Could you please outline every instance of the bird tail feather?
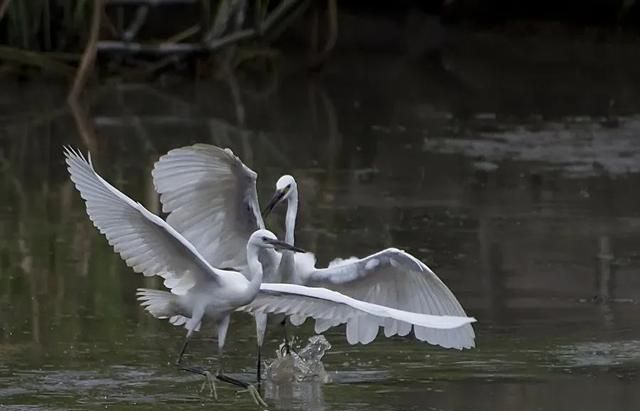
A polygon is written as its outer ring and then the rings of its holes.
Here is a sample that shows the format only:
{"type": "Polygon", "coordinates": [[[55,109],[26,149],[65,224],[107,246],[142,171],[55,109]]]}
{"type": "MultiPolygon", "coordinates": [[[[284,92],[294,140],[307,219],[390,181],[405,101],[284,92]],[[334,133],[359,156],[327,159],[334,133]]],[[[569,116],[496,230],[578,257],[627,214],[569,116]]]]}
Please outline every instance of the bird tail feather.
{"type": "Polygon", "coordinates": [[[160,319],[166,319],[176,315],[175,302],[175,296],[169,292],[159,290],[139,288],[136,293],[138,302],[140,301],[141,306],[153,316],[160,319]]]}

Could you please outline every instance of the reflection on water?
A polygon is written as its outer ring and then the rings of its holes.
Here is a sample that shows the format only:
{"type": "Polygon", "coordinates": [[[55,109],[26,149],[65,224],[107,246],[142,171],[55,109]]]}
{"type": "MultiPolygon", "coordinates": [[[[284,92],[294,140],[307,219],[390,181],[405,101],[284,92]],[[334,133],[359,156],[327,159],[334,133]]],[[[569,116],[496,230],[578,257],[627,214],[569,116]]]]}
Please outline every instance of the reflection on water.
{"type": "MultiPolygon", "coordinates": [[[[291,172],[301,186],[300,245],[317,252],[321,264],[336,256],[364,255],[390,245],[408,250],[429,264],[452,287],[469,313],[477,318],[477,350],[448,351],[401,338],[381,339],[368,346],[347,346],[340,328],[326,334],[333,347],[322,360],[333,383],[307,382],[263,385],[265,397],[275,408],[375,410],[480,410],[635,409],[640,400],[637,367],[640,269],[640,146],[637,141],[640,92],[635,84],[597,83],[597,101],[619,101],[614,118],[609,104],[583,105],[588,94],[579,82],[562,88],[564,99],[559,102],[554,88],[536,90],[535,99],[513,106],[517,96],[493,80],[481,65],[470,72],[462,55],[435,68],[421,62],[345,61],[335,63],[319,81],[291,75],[272,93],[253,93],[242,79],[158,86],[120,85],[99,89],[90,103],[71,110],[63,104],[63,90],[54,86],[3,84],[0,102],[0,404],[8,409],[197,409],[214,406],[220,409],[255,409],[250,398],[230,387],[221,386],[219,405],[199,393],[200,378],[177,371],[172,364],[182,339],[182,332],[145,315],[134,300],[135,287],[159,287],[158,280],[133,275],[91,225],[63,167],[62,144],[91,148],[96,168],[121,189],[157,213],[160,209],[149,172],[155,160],[168,149],[200,141],[230,147],[260,174],[258,190],[264,199],[281,173],[291,172]],[[581,104],[569,105],[572,96],[581,104]]],[[[236,377],[254,378],[254,328],[249,317],[237,315],[230,329],[225,365],[236,377]]],[[[215,344],[205,329],[190,354],[190,363],[216,368],[215,344]]],[[[274,352],[279,342],[280,330],[271,331],[265,352],[274,352]]],[[[517,66],[504,76],[512,85],[537,74],[520,77],[517,66]]],[[[303,340],[312,334],[311,327],[293,330],[303,340]]],[[[275,217],[268,222],[281,234],[281,222],[275,217]]],[[[559,69],[557,76],[573,76],[559,69]]]]}
{"type": "Polygon", "coordinates": [[[637,365],[640,364],[640,341],[636,340],[628,340],[626,341],[598,342],[592,342],[578,343],[566,346],[561,346],[556,349],[555,354],[559,357],[561,366],[580,367],[606,367],[619,366],[623,367],[635,364],[636,366],[629,370],[638,375],[637,365]]]}
{"type": "MultiPolygon", "coordinates": [[[[538,164],[531,169],[552,170],[571,176],[591,176],[603,174],[614,176],[640,172],[640,142],[635,138],[640,127],[640,115],[616,119],[615,125],[593,117],[564,118],[562,123],[556,122],[542,122],[538,119],[528,119],[522,124],[508,124],[508,121],[500,122],[498,131],[479,131],[470,136],[460,133],[455,124],[446,136],[425,137],[423,150],[446,153],[461,153],[468,157],[475,158],[474,166],[481,170],[493,171],[498,167],[498,163],[505,161],[526,161],[538,164]]],[[[495,123],[496,119],[492,116],[490,120],[495,123]]],[[[481,116],[475,120],[483,120],[481,116]]]]}

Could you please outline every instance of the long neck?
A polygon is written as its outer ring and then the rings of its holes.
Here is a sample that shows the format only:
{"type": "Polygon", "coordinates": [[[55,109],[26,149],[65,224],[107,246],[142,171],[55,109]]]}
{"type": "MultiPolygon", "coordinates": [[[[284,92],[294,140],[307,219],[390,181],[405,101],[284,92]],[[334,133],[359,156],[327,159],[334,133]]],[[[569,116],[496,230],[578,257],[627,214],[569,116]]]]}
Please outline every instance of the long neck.
{"type": "Polygon", "coordinates": [[[258,247],[251,244],[247,246],[247,257],[248,267],[251,274],[251,278],[249,282],[249,287],[253,290],[257,291],[259,288],[263,278],[263,269],[261,264],[258,258],[258,247]]]}
{"type": "Polygon", "coordinates": [[[297,188],[294,188],[287,200],[287,209],[285,223],[285,227],[286,231],[285,236],[285,242],[293,246],[295,242],[294,233],[298,207],[298,195],[297,188]]]}

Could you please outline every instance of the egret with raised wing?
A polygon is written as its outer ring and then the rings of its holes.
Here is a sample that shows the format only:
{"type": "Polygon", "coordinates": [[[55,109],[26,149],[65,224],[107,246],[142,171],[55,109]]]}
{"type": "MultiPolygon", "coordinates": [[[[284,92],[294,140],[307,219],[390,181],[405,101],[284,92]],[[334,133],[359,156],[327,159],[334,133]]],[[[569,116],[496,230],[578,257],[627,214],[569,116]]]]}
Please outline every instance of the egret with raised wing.
{"type": "MultiPolygon", "coordinates": [[[[154,166],[153,177],[164,211],[169,213],[167,220],[175,229],[191,241],[209,263],[222,266],[244,267],[247,263],[247,255],[243,245],[254,230],[265,227],[260,211],[256,188],[257,174],[245,165],[229,150],[210,145],[198,144],[192,146],[175,149],[162,156],[154,166]]],[[[312,253],[294,254],[285,250],[280,259],[261,256],[265,271],[265,281],[279,281],[330,288],[357,299],[398,309],[435,315],[467,316],[454,295],[435,273],[414,256],[395,248],[388,248],[361,259],[355,258],[333,260],[326,269],[315,268],[315,257],[312,253]]],[[[385,336],[406,335],[413,329],[416,338],[442,347],[459,349],[475,347],[473,328],[468,324],[455,329],[446,330],[422,326],[405,321],[390,318],[383,320],[370,316],[360,316],[347,322],[347,340],[351,343],[369,343],[376,337],[379,327],[383,327],[385,336]]],[[[298,203],[298,188],[294,177],[285,175],[278,180],[274,196],[264,210],[266,216],[279,203],[287,202],[285,242],[293,245],[298,203]]],[[[266,325],[266,316],[256,316],[258,349],[262,344],[266,325]]],[[[337,323],[325,320],[316,320],[316,332],[321,332],[337,323]]],[[[290,319],[295,324],[300,324],[305,317],[298,315],[290,319]]]]}
{"type": "Polygon", "coordinates": [[[273,233],[263,229],[256,230],[249,237],[245,246],[247,268],[243,271],[216,268],[207,262],[194,245],[163,220],[115,188],[96,173],[90,160],[72,149],[65,148],[66,161],[71,178],[86,204],[87,215],[129,267],[146,276],[160,275],[170,292],[156,290],[138,289],[138,296],[146,310],[158,318],[165,318],[175,325],[183,325],[188,332],[177,362],[182,369],[204,375],[212,390],[212,394],[216,396],[214,380],[206,370],[181,366],[183,355],[191,335],[199,329],[205,316],[217,324],[219,364],[217,379],[248,388],[258,403],[264,404],[253,386],[224,375],[222,365],[222,354],[231,313],[238,310],[260,314],[277,313],[288,315],[297,314],[335,323],[348,322],[361,315],[372,315],[382,321],[392,318],[427,327],[444,328],[460,327],[476,320],[467,317],[435,316],[407,312],[360,301],[331,290],[289,284],[263,283],[263,268],[259,258],[262,253],[273,259],[277,250],[303,251],[278,240],[273,233]]]}

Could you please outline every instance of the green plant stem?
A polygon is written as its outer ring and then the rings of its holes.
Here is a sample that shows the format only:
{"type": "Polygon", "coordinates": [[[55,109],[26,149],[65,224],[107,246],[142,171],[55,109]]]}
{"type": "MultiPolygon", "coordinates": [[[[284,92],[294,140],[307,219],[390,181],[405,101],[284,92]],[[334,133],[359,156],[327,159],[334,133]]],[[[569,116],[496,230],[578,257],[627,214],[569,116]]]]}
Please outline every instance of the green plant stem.
{"type": "Polygon", "coordinates": [[[10,61],[15,63],[27,65],[40,68],[44,71],[70,78],[72,77],[74,71],[72,67],[68,65],[55,60],[40,53],[28,51],[6,46],[0,46],[0,60],[10,61]]]}

